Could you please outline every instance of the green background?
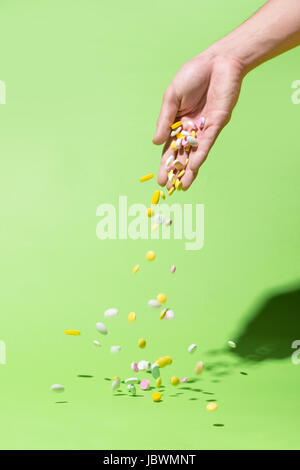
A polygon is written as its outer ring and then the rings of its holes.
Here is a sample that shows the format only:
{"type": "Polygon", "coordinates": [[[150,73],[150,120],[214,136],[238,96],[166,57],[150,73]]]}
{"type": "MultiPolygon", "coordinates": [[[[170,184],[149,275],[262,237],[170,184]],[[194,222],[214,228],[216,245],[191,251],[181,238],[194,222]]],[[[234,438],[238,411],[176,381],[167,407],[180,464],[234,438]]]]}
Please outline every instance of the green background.
{"type": "Polygon", "coordinates": [[[1,256],[0,337],[7,345],[7,365],[0,365],[1,403],[0,448],[12,449],[299,449],[299,367],[291,363],[291,341],[300,339],[299,224],[300,195],[299,124],[300,106],[291,104],[292,82],[299,78],[300,49],[296,49],[260,67],[247,76],[231,122],[222,133],[190,191],[172,195],[172,203],[205,203],[205,247],[198,252],[185,251],[184,241],[99,240],[96,236],[96,208],[103,202],[117,204],[119,195],[127,195],[129,203],[149,204],[156,181],[140,184],[139,176],[158,169],[161,151],[151,143],[163,91],[181,65],[246,19],[263,1],[205,1],[153,0],[107,1],[86,0],[2,1],[0,17],[1,77],[7,87],[7,104],[0,106],[1,198],[1,256]],[[165,354],[173,356],[173,366],[162,370],[165,388],[162,403],[154,404],[149,390],[132,399],[125,390],[113,396],[107,378],[131,376],[130,361],[144,359],[152,361],[165,354]],[[165,291],[176,319],[160,322],[157,311],[147,308],[147,300],[165,291]],[[207,366],[201,377],[182,388],[169,385],[171,375],[194,377],[194,364],[201,359],[207,366]],[[104,338],[95,330],[95,322],[102,321],[105,308],[119,307],[119,317],[105,321],[110,333],[104,338]],[[65,385],[65,394],[56,395],[48,390],[53,382],[65,385]],[[207,400],[216,400],[219,406],[214,414],[206,411],[207,400]],[[157,256],[154,263],[145,262],[145,251],[154,249],[157,256]],[[111,357],[109,346],[120,343],[123,352],[111,357]],[[64,336],[64,329],[80,329],[81,337],[64,336]],[[144,352],[137,348],[137,338],[144,337],[148,343],[144,352]],[[129,325],[126,315],[132,310],[137,313],[137,322],[129,325]],[[194,341],[199,350],[192,356],[187,353],[187,346],[194,341]],[[237,340],[237,350],[228,352],[227,340],[237,340]],[[133,277],[131,270],[136,263],[142,264],[139,273],[133,277]],[[91,341],[98,338],[104,347],[97,349],[91,341]],[[172,263],[178,267],[174,276],[168,272],[172,263]]]}

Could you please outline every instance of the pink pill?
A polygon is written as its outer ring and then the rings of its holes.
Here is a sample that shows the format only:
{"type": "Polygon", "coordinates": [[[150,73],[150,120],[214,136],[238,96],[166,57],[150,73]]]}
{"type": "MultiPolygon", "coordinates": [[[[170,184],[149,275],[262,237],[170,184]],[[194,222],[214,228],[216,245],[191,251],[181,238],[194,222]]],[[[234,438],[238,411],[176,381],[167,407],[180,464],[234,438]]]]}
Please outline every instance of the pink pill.
{"type": "Polygon", "coordinates": [[[199,121],[199,129],[202,130],[203,130],[203,129],[205,125],[205,118],[203,117],[201,117],[199,121]]]}
{"type": "Polygon", "coordinates": [[[187,382],[188,378],[187,377],[183,377],[180,381],[182,383],[187,382]]]}
{"type": "Polygon", "coordinates": [[[174,273],[176,270],[176,266],[174,265],[172,265],[171,269],[171,273],[174,273]]]}
{"type": "Polygon", "coordinates": [[[143,379],[140,383],[140,388],[143,390],[147,390],[149,388],[150,384],[149,380],[145,379],[143,379]]]}
{"type": "Polygon", "coordinates": [[[172,165],[170,165],[167,169],[168,172],[172,170],[173,172],[176,168],[172,165]]]}
{"type": "Polygon", "coordinates": [[[170,219],[168,219],[165,223],[166,226],[170,226],[172,224],[172,220],[170,219]]]}
{"type": "Polygon", "coordinates": [[[185,147],[188,143],[186,139],[183,139],[182,142],[182,146],[185,147]]]}
{"type": "Polygon", "coordinates": [[[131,369],[135,371],[136,372],[138,372],[139,371],[138,366],[139,365],[135,362],[132,362],[131,365],[131,369]]]}

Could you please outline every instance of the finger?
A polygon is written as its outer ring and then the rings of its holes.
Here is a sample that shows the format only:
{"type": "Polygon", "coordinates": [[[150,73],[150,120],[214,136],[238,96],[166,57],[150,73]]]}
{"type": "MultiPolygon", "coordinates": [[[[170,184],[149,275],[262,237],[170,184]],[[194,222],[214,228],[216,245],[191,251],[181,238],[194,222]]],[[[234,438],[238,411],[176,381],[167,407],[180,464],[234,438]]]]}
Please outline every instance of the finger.
{"type": "MultiPolygon", "coordinates": [[[[168,178],[168,174],[166,166],[166,162],[169,157],[169,156],[174,155],[174,151],[170,148],[170,142],[168,142],[165,146],[163,154],[161,160],[160,169],[159,167],[158,175],[157,180],[158,178],[158,183],[162,186],[164,186],[167,182],[168,178]]],[[[173,157],[176,158],[176,156],[173,157]]]]}
{"type": "Polygon", "coordinates": [[[190,170],[196,172],[206,159],[208,154],[216,139],[222,128],[218,125],[211,125],[205,129],[205,131],[200,134],[198,147],[196,149],[192,149],[189,156],[189,166],[190,170]]]}
{"type": "Polygon", "coordinates": [[[182,188],[183,190],[187,190],[191,185],[197,176],[198,172],[198,171],[193,172],[188,166],[184,175],[181,180],[182,184],[182,188]]]}
{"type": "Polygon", "coordinates": [[[170,132],[170,125],[175,121],[176,115],[178,111],[179,105],[177,98],[171,87],[169,87],[166,91],[164,95],[163,101],[159,117],[157,122],[157,126],[155,135],[153,139],[153,143],[157,145],[161,145],[168,139],[170,132]]]}

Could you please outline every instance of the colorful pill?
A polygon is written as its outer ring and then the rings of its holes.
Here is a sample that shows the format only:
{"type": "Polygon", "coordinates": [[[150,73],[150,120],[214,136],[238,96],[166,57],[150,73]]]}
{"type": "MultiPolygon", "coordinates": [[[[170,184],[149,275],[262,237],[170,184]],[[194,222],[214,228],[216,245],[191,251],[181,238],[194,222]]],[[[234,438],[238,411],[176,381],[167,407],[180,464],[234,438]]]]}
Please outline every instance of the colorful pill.
{"type": "Polygon", "coordinates": [[[173,185],[168,192],[169,196],[171,196],[175,190],[175,188],[173,185]]]}
{"type": "Polygon", "coordinates": [[[171,379],[171,383],[173,386],[177,386],[179,383],[179,378],[177,376],[173,376],[171,379]]]}
{"type": "Polygon", "coordinates": [[[154,211],[153,208],[148,208],[147,211],[147,215],[149,218],[153,216],[154,215],[154,211]]]}
{"type": "Polygon", "coordinates": [[[167,168],[171,165],[175,158],[173,155],[170,155],[167,159],[165,163],[165,167],[167,168]]]}
{"type": "Polygon", "coordinates": [[[164,319],[167,312],[167,309],[166,308],[162,310],[160,315],[160,319],[163,320],[164,319]]]}
{"type": "Polygon", "coordinates": [[[176,129],[172,131],[171,130],[170,136],[172,137],[176,136],[177,133],[181,132],[182,128],[181,126],[176,129]]]}
{"type": "Polygon", "coordinates": [[[142,338],[138,340],[138,346],[140,349],[144,349],[146,347],[146,343],[145,339],[142,338]]]}
{"type": "Polygon", "coordinates": [[[184,169],[181,171],[180,172],[177,176],[177,178],[181,178],[185,173],[185,170],[184,169]]]}
{"type": "Polygon", "coordinates": [[[101,345],[99,341],[95,340],[93,342],[95,346],[100,347],[101,347],[101,345]]]}
{"type": "Polygon", "coordinates": [[[140,182],[144,182],[149,180],[153,178],[154,174],[150,173],[152,174],[148,174],[140,178],[140,182]]]}
{"type": "Polygon", "coordinates": [[[178,128],[182,125],[181,121],[178,121],[174,123],[170,126],[173,130],[178,128]]]}
{"type": "Polygon", "coordinates": [[[60,384],[53,384],[50,388],[51,391],[58,392],[63,392],[64,390],[64,386],[60,384]]]}
{"type": "Polygon", "coordinates": [[[183,383],[187,382],[188,378],[187,377],[183,377],[180,381],[182,383],[183,383]]]}
{"type": "Polygon", "coordinates": [[[157,205],[159,201],[160,197],[160,192],[161,191],[157,190],[155,191],[154,192],[152,198],[152,205],[157,205]]]}
{"type": "Polygon", "coordinates": [[[196,132],[194,131],[192,131],[191,134],[192,137],[196,138],[196,132]]]}
{"type": "Polygon", "coordinates": [[[125,380],[125,384],[135,384],[139,382],[139,379],[136,377],[131,377],[126,379],[125,380]]]}
{"type": "Polygon", "coordinates": [[[211,402],[206,405],[206,410],[209,411],[215,411],[217,408],[218,407],[216,403],[215,402],[211,402]]]}
{"type": "Polygon", "coordinates": [[[161,303],[165,303],[167,299],[166,295],[163,293],[161,293],[157,295],[157,301],[161,303]]]}
{"type": "Polygon", "coordinates": [[[120,352],[121,348],[121,346],[117,345],[115,346],[111,346],[110,351],[112,354],[116,354],[120,352]]]}
{"type": "Polygon", "coordinates": [[[117,377],[113,379],[112,384],[111,386],[112,390],[113,391],[120,387],[120,379],[117,377]]]}
{"type": "Polygon", "coordinates": [[[166,226],[170,226],[172,224],[172,220],[170,219],[168,219],[165,224],[166,226]]]}
{"type": "Polygon", "coordinates": [[[104,317],[106,318],[109,318],[117,316],[118,312],[118,309],[116,308],[109,308],[111,309],[107,309],[104,313],[104,317]]]}
{"type": "Polygon", "coordinates": [[[172,141],[171,145],[171,149],[176,151],[177,149],[176,145],[176,141],[172,141]]]}
{"type": "Polygon", "coordinates": [[[185,151],[188,153],[190,151],[190,147],[192,146],[188,145],[185,147],[185,151]]]}
{"type": "Polygon", "coordinates": [[[158,224],[154,224],[151,229],[152,231],[153,232],[157,230],[159,226],[158,224]]]}
{"type": "Polygon", "coordinates": [[[189,161],[189,158],[186,158],[185,165],[186,167],[189,161]]]}
{"type": "Polygon", "coordinates": [[[73,335],[75,336],[80,335],[80,331],[76,330],[65,330],[65,332],[63,332],[67,335],[73,335]]]}
{"type": "Polygon", "coordinates": [[[161,225],[164,221],[165,219],[163,215],[161,214],[157,214],[154,219],[157,224],[161,225]]]}
{"type": "Polygon", "coordinates": [[[174,164],[175,169],[180,171],[182,170],[184,165],[178,160],[176,160],[175,159],[174,164]]]}
{"type": "Polygon", "coordinates": [[[162,189],[160,192],[160,196],[162,199],[166,199],[164,198],[166,197],[164,192],[162,189]]]}
{"type": "Polygon", "coordinates": [[[138,365],[136,362],[132,362],[131,365],[131,369],[136,372],[140,371],[139,370],[138,365]]]}
{"type": "Polygon", "coordinates": [[[136,389],[134,385],[133,384],[129,384],[127,388],[128,388],[129,393],[134,396],[136,395],[136,389]]]}
{"type": "Polygon", "coordinates": [[[173,171],[171,172],[170,172],[168,176],[168,180],[170,184],[174,184],[174,183],[176,180],[176,178],[174,174],[173,175],[173,171]]]}
{"type": "Polygon", "coordinates": [[[197,363],[195,367],[194,371],[196,375],[200,375],[202,373],[204,366],[203,362],[201,361],[197,363]]]}
{"type": "Polygon", "coordinates": [[[136,316],[135,312],[130,312],[128,316],[128,321],[130,322],[134,322],[136,320],[136,316]]]}
{"type": "Polygon", "coordinates": [[[158,402],[160,401],[162,396],[161,393],[157,392],[155,392],[152,394],[152,398],[154,402],[158,402]]]}
{"type": "Polygon", "coordinates": [[[141,380],[140,384],[140,388],[143,390],[147,390],[150,386],[150,384],[149,380],[145,379],[141,380]]]}
{"type": "Polygon", "coordinates": [[[177,266],[173,265],[171,267],[171,271],[170,269],[171,273],[174,273],[176,271],[176,267],[177,266]]]}
{"type": "Polygon", "coordinates": [[[201,117],[198,125],[200,130],[203,130],[205,125],[205,118],[203,117],[201,117]]]}
{"type": "Polygon", "coordinates": [[[138,366],[138,370],[141,371],[145,371],[149,370],[151,366],[150,362],[145,360],[141,360],[140,362],[139,360],[138,366]]]}
{"type": "Polygon", "coordinates": [[[160,377],[160,369],[158,365],[159,364],[154,363],[151,367],[151,372],[154,379],[156,379],[160,377]]]}
{"type": "Polygon", "coordinates": [[[176,145],[176,149],[180,149],[182,145],[181,139],[177,139],[175,145],[176,145]]]}
{"type": "Polygon", "coordinates": [[[140,265],[138,264],[134,266],[133,270],[133,274],[137,273],[140,267],[140,265]]]}
{"type": "Polygon", "coordinates": [[[156,386],[157,388],[161,387],[162,381],[161,377],[158,377],[156,380],[156,386]]]}
{"type": "Polygon", "coordinates": [[[188,348],[188,352],[191,353],[195,352],[197,348],[197,345],[195,344],[191,344],[188,348]]]}
{"type": "Polygon", "coordinates": [[[96,324],[96,329],[101,333],[104,335],[105,335],[109,332],[108,331],[106,327],[103,323],[99,322],[97,323],[96,324]]]}
{"type": "Polygon", "coordinates": [[[228,345],[232,348],[236,348],[236,343],[232,341],[228,341],[228,345]]]}
{"type": "Polygon", "coordinates": [[[166,313],[165,318],[167,320],[174,319],[175,315],[173,311],[168,309],[166,313]]]}
{"type": "Polygon", "coordinates": [[[188,131],[183,130],[182,129],[181,134],[186,137],[190,135],[188,131]]]}
{"type": "Polygon", "coordinates": [[[187,139],[188,143],[193,147],[194,147],[198,146],[198,142],[196,138],[191,136],[188,136],[187,139]]]}
{"type": "Polygon", "coordinates": [[[156,308],[161,306],[161,303],[159,302],[155,299],[152,299],[148,301],[148,306],[156,308]]]}
{"type": "Polygon", "coordinates": [[[178,178],[175,182],[175,189],[179,191],[182,190],[182,183],[178,178]]]}
{"type": "Polygon", "coordinates": [[[146,259],[149,261],[151,261],[155,259],[155,252],[153,251],[148,251],[146,254],[146,259]]]}

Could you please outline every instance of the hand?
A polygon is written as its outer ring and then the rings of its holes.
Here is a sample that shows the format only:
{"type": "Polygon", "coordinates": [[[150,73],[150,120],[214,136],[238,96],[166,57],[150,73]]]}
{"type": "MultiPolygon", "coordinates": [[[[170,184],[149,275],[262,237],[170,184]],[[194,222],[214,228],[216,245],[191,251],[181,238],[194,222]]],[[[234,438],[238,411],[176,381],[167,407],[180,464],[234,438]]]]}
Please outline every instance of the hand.
{"type": "MultiPolygon", "coordinates": [[[[204,129],[197,131],[198,147],[192,147],[189,154],[189,159],[184,176],[182,178],[182,189],[187,189],[196,178],[199,168],[205,160],[219,133],[228,122],[239,95],[243,76],[243,65],[238,59],[214,54],[207,50],[182,66],[165,92],[155,135],[153,142],[158,145],[165,143],[158,175],[158,181],[160,185],[166,185],[169,190],[171,186],[168,181],[165,163],[167,159],[175,151],[170,148],[171,141],[177,137],[170,138],[170,125],[178,119],[182,121],[184,129],[190,130],[189,121],[199,122],[200,118],[204,116],[205,122],[204,129]]],[[[176,158],[184,164],[188,155],[183,149],[178,151],[176,158]]]]}

